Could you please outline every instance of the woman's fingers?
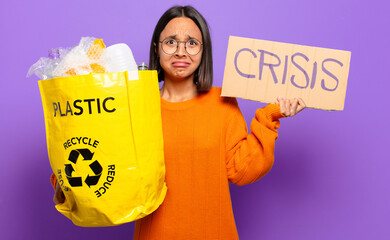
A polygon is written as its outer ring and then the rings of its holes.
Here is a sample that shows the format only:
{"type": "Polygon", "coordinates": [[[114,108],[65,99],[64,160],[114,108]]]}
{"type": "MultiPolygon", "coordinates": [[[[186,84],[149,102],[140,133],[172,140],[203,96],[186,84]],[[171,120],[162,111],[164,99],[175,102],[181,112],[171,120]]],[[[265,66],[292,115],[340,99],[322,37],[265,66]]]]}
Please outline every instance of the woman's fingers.
{"type": "Polygon", "coordinates": [[[305,108],[306,108],[306,105],[302,99],[300,98],[289,99],[278,97],[277,100],[277,104],[279,104],[280,108],[280,112],[287,117],[291,117],[295,115],[301,111],[305,108]]]}
{"type": "Polygon", "coordinates": [[[288,99],[284,98],[279,98],[279,104],[281,113],[285,116],[288,117],[291,115],[290,106],[290,101],[288,99]]]}
{"type": "Polygon", "coordinates": [[[298,105],[299,103],[297,98],[293,98],[295,99],[292,99],[291,104],[291,109],[290,113],[291,111],[291,116],[293,116],[297,113],[298,105]]]}
{"type": "Polygon", "coordinates": [[[286,110],[285,115],[287,116],[291,116],[291,104],[289,99],[284,99],[285,103],[285,108],[286,110]]]}
{"type": "Polygon", "coordinates": [[[282,98],[278,97],[278,103],[280,108],[280,112],[284,115],[287,116],[286,113],[286,107],[284,98],[282,98]]]}
{"type": "Polygon", "coordinates": [[[299,102],[298,106],[297,113],[301,111],[306,108],[306,104],[304,102],[301,98],[298,98],[298,102],[299,102]]]}
{"type": "Polygon", "coordinates": [[[53,199],[53,200],[56,205],[62,203],[66,202],[65,201],[65,196],[57,180],[56,184],[55,193],[53,199]]]}

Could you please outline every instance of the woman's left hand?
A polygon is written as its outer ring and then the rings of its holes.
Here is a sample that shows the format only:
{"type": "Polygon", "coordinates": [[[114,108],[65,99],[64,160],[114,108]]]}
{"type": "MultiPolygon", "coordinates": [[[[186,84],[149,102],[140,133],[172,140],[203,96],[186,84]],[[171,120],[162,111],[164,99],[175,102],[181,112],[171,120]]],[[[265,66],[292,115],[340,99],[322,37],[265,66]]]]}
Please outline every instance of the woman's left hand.
{"type": "Polygon", "coordinates": [[[303,100],[300,98],[289,99],[278,97],[277,100],[276,105],[277,103],[280,107],[280,110],[283,115],[287,117],[291,117],[295,115],[304,109],[306,106],[303,100]]]}

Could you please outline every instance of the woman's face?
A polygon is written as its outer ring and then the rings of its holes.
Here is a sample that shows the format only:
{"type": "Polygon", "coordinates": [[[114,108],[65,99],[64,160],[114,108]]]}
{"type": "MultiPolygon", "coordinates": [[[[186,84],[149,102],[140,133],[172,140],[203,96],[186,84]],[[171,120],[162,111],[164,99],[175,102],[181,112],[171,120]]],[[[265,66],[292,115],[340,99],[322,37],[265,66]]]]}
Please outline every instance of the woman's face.
{"type": "Polygon", "coordinates": [[[192,78],[195,71],[199,66],[201,61],[202,55],[202,45],[200,51],[197,55],[192,56],[188,54],[185,48],[185,42],[192,39],[196,39],[201,43],[203,43],[202,35],[200,30],[194,22],[190,18],[182,17],[178,17],[171,20],[166,26],[160,35],[159,41],[162,41],[166,39],[172,39],[176,41],[185,41],[183,42],[178,42],[178,48],[176,52],[171,55],[165,53],[162,49],[162,44],[164,43],[159,43],[158,51],[158,55],[160,60],[160,64],[163,69],[165,73],[165,79],[178,80],[192,78]]]}

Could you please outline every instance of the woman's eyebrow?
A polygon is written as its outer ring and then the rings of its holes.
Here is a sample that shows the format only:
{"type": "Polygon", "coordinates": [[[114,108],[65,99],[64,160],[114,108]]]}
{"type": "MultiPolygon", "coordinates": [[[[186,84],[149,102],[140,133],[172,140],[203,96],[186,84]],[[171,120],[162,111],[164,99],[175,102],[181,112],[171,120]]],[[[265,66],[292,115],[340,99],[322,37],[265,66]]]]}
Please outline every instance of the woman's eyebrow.
{"type": "Polygon", "coordinates": [[[175,39],[177,36],[177,34],[175,34],[173,35],[168,36],[165,38],[171,38],[175,39]]]}
{"type": "Polygon", "coordinates": [[[200,42],[202,41],[202,37],[199,39],[195,37],[193,37],[189,35],[187,35],[189,41],[190,40],[196,40],[200,42]]]}
{"type": "MultiPolygon", "coordinates": [[[[174,35],[170,35],[164,38],[165,39],[169,38],[173,39],[177,39],[178,35],[179,34],[172,34],[174,35]]],[[[187,36],[186,34],[187,39],[194,39],[198,40],[198,39],[192,36],[187,34],[187,36]]]]}
{"type": "Polygon", "coordinates": [[[190,39],[194,39],[198,40],[198,39],[189,35],[186,36],[190,39]]]}

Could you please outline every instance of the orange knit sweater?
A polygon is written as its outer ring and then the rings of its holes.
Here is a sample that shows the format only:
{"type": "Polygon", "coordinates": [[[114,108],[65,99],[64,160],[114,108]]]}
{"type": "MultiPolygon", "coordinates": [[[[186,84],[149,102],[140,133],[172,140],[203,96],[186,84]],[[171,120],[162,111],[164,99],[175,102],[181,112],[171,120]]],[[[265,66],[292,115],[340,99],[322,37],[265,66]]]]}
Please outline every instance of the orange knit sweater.
{"type": "Polygon", "coordinates": [[[136,222],[134,238],[136,240],[213,239],[238,239],[232,208],[229,189],[229,181],[238,185],[242,185],[254,182],[263,176],[271,169],[274,159],[274,147],[279,125],[278,119],[282,117],[278,105],[272,104],[257,110],[250,127],[251,132],[248,136],[246,123],[239,109],[235,98],[226,98],[220,97],[221,89],[213,87],[210,91],[185,102],[173,103],[162,100],[162,114],[166,171],[167,195],[162,205],[152,214],[136,222]]]}

